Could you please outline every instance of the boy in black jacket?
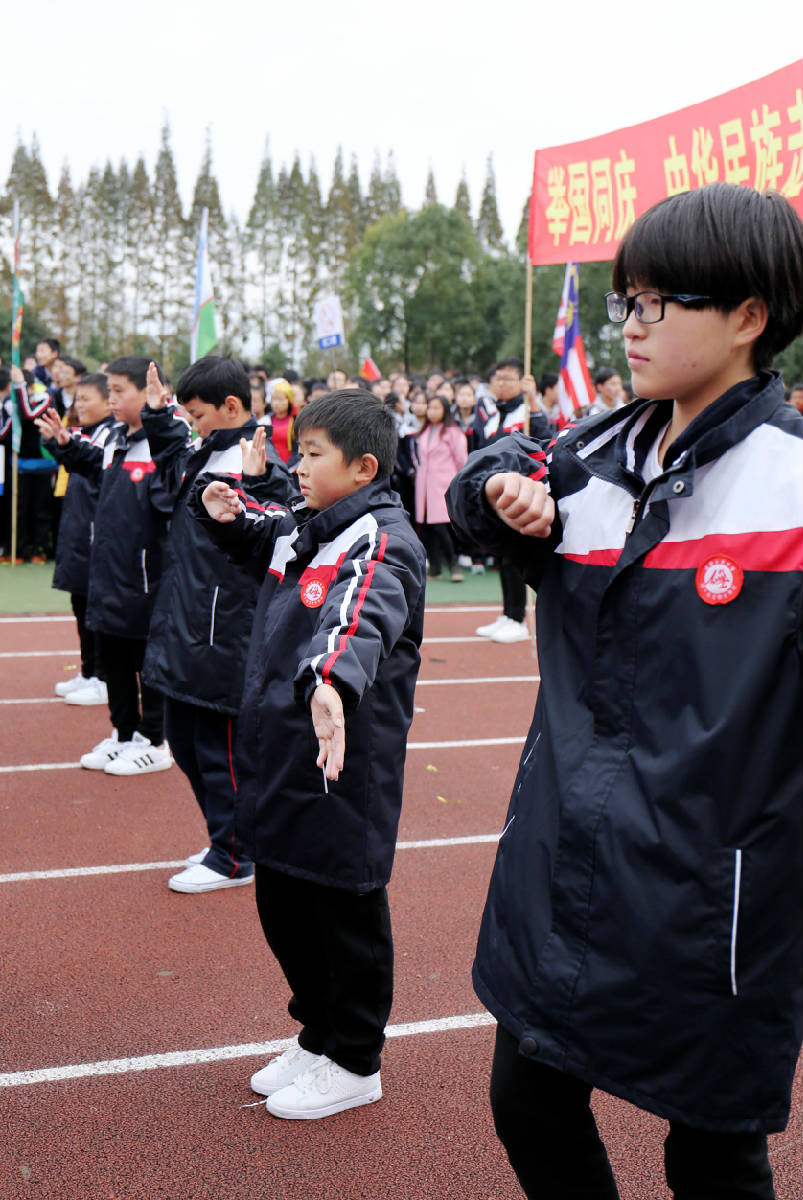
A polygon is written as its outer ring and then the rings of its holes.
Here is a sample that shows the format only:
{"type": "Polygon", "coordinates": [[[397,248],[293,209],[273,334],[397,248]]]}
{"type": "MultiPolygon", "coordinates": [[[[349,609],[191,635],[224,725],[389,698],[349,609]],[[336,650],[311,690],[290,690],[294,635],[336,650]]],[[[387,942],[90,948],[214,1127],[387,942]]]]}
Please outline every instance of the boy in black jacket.
{"type": "MultiPolygon", "coordinates": [[[[241,885],[253,880],[253,862],[235,846],[234,829],[235,772],[232,758],[248,643],[259,586],[253,576],[232,566],[188,513],[187,500],[198,478],[211,474],[239,482],[243,471],[243,453],[258,427],[250,411],[251,391],[247,373],[238,361],[208,355],[188,367],[177,381],[177,397],[201,438],[194,448],[173,437],[178,418],[166,406],[166,396],[153,366],[149,370],[146,407],[142,412],[143,425],[158,469],[176,496],[163,576],[152,617],[143,670],[145,681],[164,695],[166,736],[176,762],[188,778],[208,827],[208,847],[189,858],[185,869],[170,878],[168,887],[177,892],[198,893],[241,885]]],[[[272,500],[283,503],[296,493],[286,469],[270,447],[271,469],[253,483],[252,489],[262,503],[272,500]]]]}
{"type": "MultiPolygon", "coordinates": [[[[100,656],[98,633],[87,628],[86,614],[89,579],[89,562],[100,483],[75,474],[68,478],[55,550],[54,588],[69,592],[79,636],[82,671],[74,678],[56,683],[55,690],[68,704],[84,706],[108,703],[108,698],[100,656]]],[[[72,412],[78,426],[70,430],[70,437],[93,446],[103,447],[115,422],[109,410],[108,382],[104,374],[85,375],[77,385],[72,412]]],[[[50,454],[57,454],[59,444],[52,438],[44,443],[50,454]]]]}
{"type": "MultiPolygon", "coordinates": [[[[298,417],[300,502],[288,508],[254,504],[245,492],[216,481],[196,496],[196,511],[210,535],[238,561],[248,561],[263,581],[251,638],[238,735],[237,828],[256,864],[256,898],[263,930],[292,990],[289,1013],[302,1024],[298,1044],[251,1077],[274,1116],[311,1120],[381,1098],[380,1057],[392,996],[393,953],[386,889],[392,866],[402,795],[406,736],[411,722],[424,612],[425,556],[397,496],[387,486],[397,447],[391,411],[369,393],[356,389],[326,395],[306,406],[298,417]]],[[[256,456],[265,433],[258,431],[251,454],[256,456]]]]}
{"type": "MultiPolygon", "coordinates": [[[[72,441],[51,409],[37,422],[42,432],[58,441],[57,456],[69,470],[99,483],[100,491],[92,541],[86,623],[100,634],[100,651],[107,687],[113,733],[80,758],[83,767],[116,775],[137,775],[168,769],[173,762],[164,740],[163,696],[140,680],[153,601],[161,574],[163,546],[176,495],[155,467],[140,414],[145,401],[146,376],[150,360],[146,356],[132,355],[111,360],[107,367],[111,410],[117,422],[103,447],[72,441]]],[[[184,422],[177,422],[170,438],[182,445],[189,441],[189,430],[184,422]]]]}

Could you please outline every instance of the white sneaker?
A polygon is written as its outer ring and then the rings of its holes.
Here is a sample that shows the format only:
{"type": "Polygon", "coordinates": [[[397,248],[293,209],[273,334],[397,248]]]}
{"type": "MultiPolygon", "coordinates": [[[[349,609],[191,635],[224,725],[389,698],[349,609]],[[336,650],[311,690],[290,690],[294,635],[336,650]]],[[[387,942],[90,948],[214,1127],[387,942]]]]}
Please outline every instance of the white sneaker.
{"type": "Polygon", "coordinates": [[[195,854],[188,856],[185,860],[185,866],[189,867],[197,864],[201,864],[209,851],[211,847],[207,846],[201,851],[195,854]]]}
{"type": "Polygon", "coordinates": [[[104,739],[95,746],[93,750],[82,755],[80,761],[82,767],[94,770],[104,770],[119,755],[124,743],[119,742],[117,729],[113,729],[112,735],[104,739]]]}
{"type": "Polygon", "coordinates": [[[199,893],[241,886],[254,882],[254,874],[239,877],[229,878],[201,864],[196,863],[173,876],[168,880],[168,885],[171,890],[183,893],[199,893]]]}
{"type": "Polygon", "coordinates": [[[171,767],[173,762],[167,743],[163,743],[161,747],[153,746],[151,742],[137,731],[134,731],[131,741],[120,744],[119,753],[103,768],[107,773],[123,776],[131,776],[165,770],[171,767]]]}
{"type": "Polygon", "coordinates": [[[375,1102],[382,1098],[380,1071],[368,1076],[357,1075],[344,1069],[325,1056],[321,1056],[320,1061],[296,1076],[290,1084],[269,1096],[266,1101],[266,1107],[273,1115],[286,1119],[319,1119],[350,1108],[375,1102]]]}
{"type": "Polygon", "coordinates": [[[253,1091],[267,1097],[288,1086],[299,1075],[320,1061],[324,1056],[313,1054],[300,1047],[296,1038],[293,1046],[275,1058],[266,1066],[251,1076],[250,1085],[253,1091]]]}
{"type": "Polygon", "coordinates": [[[472,559],[467,555],[459,555],[457,561],[459,566],[465,568],[472,568],[472,559]]]}
{"type": "Polygon", "coordinates": [[[503,614],[499,614],[493,621],[488,624],[476,628],[475,634],[481,637],[486,637],[490,638],[497,630],[503,622],[507,620],[503,614]]]}
{"type": "Polygon", "coordinates": [[[57,696],[65,697],[72,692],[85,687],[92,681],[79,674],[79,675],[68,680],[60,681],[55,684],[54,689],[57,696]]]}
{"type": "Polygon", "coordinates": [[[526,641],[530,640],[530,634],[525,622],[516,622],[505,616],[503,625],[502,623],[498,628],[491,636],[491,640],[495,642],[507,644],[526,641]]]}
{"type": "Polygon", "coordinates": [[[70,690],[64,697],[67,704],[86,706],[108,704],[107,688],[105,682],[96,678],[91,678],[83,687],[70,690]]]}

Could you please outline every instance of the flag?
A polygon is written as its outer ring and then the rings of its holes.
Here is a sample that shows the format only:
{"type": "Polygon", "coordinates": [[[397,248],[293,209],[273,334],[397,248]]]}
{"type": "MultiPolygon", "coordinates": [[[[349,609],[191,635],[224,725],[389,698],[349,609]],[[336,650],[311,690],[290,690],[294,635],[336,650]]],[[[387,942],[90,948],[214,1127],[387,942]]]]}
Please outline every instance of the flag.
{"type": "Polygon", "coordinates": [[[382,374],[375,362],[371,357],[366,357],[362,365],[361,374],[363,378],[369,382],[381,379],[382,374]]]}
{"type": "Polygon", "coordinates": [[[566,311],[570,278],[569,270],[567,269],[564,280],[563,288],[553,336],[552,348],[554,353],[559,356],[563,355],[565,335],[566,315],[566,311]]]}
{"type": "MultiPolygon", "coordinates": [[[[19,282],[19,244],[20,240],[19,227],[19,201],[15,199],[13,205],[13,234],[14,240],[13,253],[12,298],[12,329],[11,360],[12,366],[20,367],[20,343],[22,328],[24,298],[19,282]]],[[[19,399],[16,389],[12,388],[12,397],[11,414],[12,420],[11,443],[13,453],[18,454],[20,450],[22,426],[19,408],[19,399]]]]}
{"type": "Polygon", "coordinates": [[[196,263],[195,295],[190,358],[192,362],[208,354],[217,344],[214,301],[208,254],[208,208],[203,208],[202,213],[196,263]]]}
{"type": "MultiPolygon", "coordinates": [[[[580,331],[578,307],[579,283],[577,263],[568,263],[567,267],[561,306],[563,310],[564,330],[558,390],[558,398],[562,423],[572,420],[579,411],[592,403],[594,392],[587,366],[584,347],[580,331]]],[[[556,332],[562,315],[559,310],[556,332]]]]}

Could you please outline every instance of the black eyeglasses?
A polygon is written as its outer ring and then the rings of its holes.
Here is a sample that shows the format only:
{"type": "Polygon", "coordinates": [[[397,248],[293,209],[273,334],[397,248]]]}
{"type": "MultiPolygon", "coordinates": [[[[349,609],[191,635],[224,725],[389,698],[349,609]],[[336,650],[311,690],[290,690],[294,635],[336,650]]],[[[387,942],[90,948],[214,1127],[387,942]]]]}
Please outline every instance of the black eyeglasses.
{"type": "Polygon", "coordinates": [[[711,301],[713,297],[696,294],[664,294],[654,291],[641,291],[631,296],[611,290],[605,297],[608,319],[614,323],[624,323],[633,311],[638,321],[645,324],[658,323],[664,319],[666,303],[671,301],[683,304],[699,301],[711,301]]]}

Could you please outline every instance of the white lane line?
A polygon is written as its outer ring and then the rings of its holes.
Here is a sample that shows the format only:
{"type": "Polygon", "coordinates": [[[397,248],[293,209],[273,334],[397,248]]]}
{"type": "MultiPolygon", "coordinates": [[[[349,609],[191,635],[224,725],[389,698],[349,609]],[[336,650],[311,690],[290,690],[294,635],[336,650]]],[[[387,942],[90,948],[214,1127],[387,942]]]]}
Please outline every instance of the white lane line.
{"type": "MultiPolygon", "coordinates": [[[[283,1051],[295,1044],[295,1039],[284,1038],[260,1043],[250,1043],[116,1059],[0,1074],[0,1087],[14,1087],[94,1076],[115,1075],[158,1069],[201,1064],[256,1056],[267,1057],[283,1051]]],[[[478,1012],[388,1026],[385,1031],[387,1038],[406,1037],[495,1025],[495,1019],[488,1012],[478,1012]]]]}
{"type": "Polygon", "coordinates": [[[437,644],[464,643],[470,643],[483,642],[487,644],[492,644],[488,638],[473,636],[425,637],[422,642],[422,646],[437,644]]]}
{"type": "Polygon", "coordinates": [[[466,748],[523,744],[525,741],[525,736],[493,738],[446,741],[418,742],[407,742],[407,750],[466,748]]]}
{"type": "MultiPolygon", "coordinates": [[[[407,750],[467,748],[521,744],[526,740],[524,736],[438,741],[412,742],[407,743],[407,750]]],[[[10,774],[20,772],[34,772],[80,768],[80,762],[62,762],[56,763],[25,764],[10,766],[0,766],[0,774],[10,774]]]]}
{"type": "MultiPolygon", "coordinates": [[[[499,683],[529,683],[540,682],[540,675],[502,676],[432,679],[417,680],[417,686],[455,686],[463,684],[474,685],[481,685],[499,683]]],[[[43,704],[63,704],[64,700],[60,697],[37,697],[39,698],[0,699],[0,705],[43,704]]]]}
{"type": "Polygon", "coordinates": [[[74,622],[75,618],[71,615],[54,615],[24,616],[6,616],[0,617],[0,624],[35,623],[74,622]]]}
{"type": "Polygon", "coordinates": [[[464,606],[452,605],[440,607],[425,607],[425,614],[471,613],[501,612],[502,608],[501,604],[490,604],[471,606],[464,606]]]}
{"type": "Polygon", "coordinates": [[[453,685],[465,684],[480,685],[498,683],[527,683],[540,682],[540,675],[532,675],[528,676],[509,676],[475,677],[417,680],[417,686],[453,685]]]}
{"type": "Polygon", "coordinates": [[[76,655],[80,653],[78,647],[71,649],[42,651],[12,652],[0,652],[0,659],[21,658],[47,658],[57,656],[61,656],[76,655]]]}
{"type": "MultiPolygon", "coordinates": [[[[0,875],[0,884],[111,875],[112,874],[174,869],[185,866],[185,860],[174,860],[170,861],[149,862],[29,871],[0,875]]],[[[402,842],[397,843],[397,851],[470,845],[490,844],[499,841],[500,834],[493,833],[402,842]]]]}

